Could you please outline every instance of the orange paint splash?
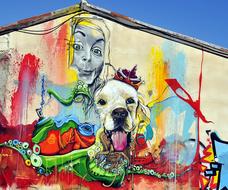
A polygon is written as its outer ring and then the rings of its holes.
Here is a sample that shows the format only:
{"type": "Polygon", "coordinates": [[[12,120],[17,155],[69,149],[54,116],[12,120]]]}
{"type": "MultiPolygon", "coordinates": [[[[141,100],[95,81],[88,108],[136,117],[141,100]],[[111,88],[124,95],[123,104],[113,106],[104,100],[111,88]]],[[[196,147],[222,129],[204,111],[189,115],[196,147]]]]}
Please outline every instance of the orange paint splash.
{"type": "MultiPolygon", "coordinates": [[[[71,70],[68,66],[68,53],[69,55],[68,41],[70,38],[70,25],[68,21],[67,23],[63,24],[60,28],[49,34],[45,35],[44,35],[43,39],[45,40],[49,54],[47,55],[48,59],[48,69],[50,77],[49,78],[57,84],[64,84],[72,82],[76,80],[77,79],[76,74],[75,72],[71,70]]],[[[53,20],[46,25],[48,29],[52,28],[57,25],[56,24],[55,25],[53,20]]],[[[63,18],[61,22],[65,21],[66,18],[63,18]]]]}

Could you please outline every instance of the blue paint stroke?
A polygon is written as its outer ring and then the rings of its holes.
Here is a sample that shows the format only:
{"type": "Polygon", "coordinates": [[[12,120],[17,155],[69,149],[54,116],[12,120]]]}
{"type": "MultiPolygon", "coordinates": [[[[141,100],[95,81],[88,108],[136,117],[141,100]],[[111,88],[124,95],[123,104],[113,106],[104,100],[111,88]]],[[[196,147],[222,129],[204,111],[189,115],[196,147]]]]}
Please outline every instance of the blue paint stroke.
{"type": "Polygon", "coordinates": [[[180,114],[185,113],[185,116],[183,126],[183,130],[182,134],[180,134],[184,140],[185,140],[189,139],[191,134],[189,132],[191,127],[196,120],[196,118],[194,115],[194,110],[192,107],[176,96],[175,96],[167,98],[163,101],[154,104],[154,105],[150,110],[150,126],[153,128],[157,129],[159,126],[157,126],[156,122],[156,118],[163,112],[170,107],[172,114],[174,114],[174,117],[177,118],[180,114]]]}
{"type": "Polygon", "coordinates": [[[53,119],[55,123],[57,128],[61,128],[64,124],[70,121],[73,121],[77,124],[79,124],[79,122],[78,118],[74,115],[70,114],[72,115],[67,115],[63,116],[55,117],[53,119]]]}
{"type": "Polygon", "coordinates": [[[193,160],[194,156],[196,152],[197,143],[197,138],[198,134],[196,122],[197,118],[194,115],[194,109],[189,105],[185,102],[176,96],[173,96],[168,98],[163,101],[154,104],[154,105],[150,110],[150,127],[155,129],[155,131],[157,131],[159,127],[157,124],[156,119],[161,114],[166,111],[168,111],[169,117],[167,117],[173,121],[166,120],[165,127],[165,132],[169,131],[169,133],[164,137],[167,143],[170,144],[175,143],[178,141],[185,143],[185,148],[187,149],[182,151],[181,155],[179,155],[179,162],[189,165],[193,160]],[[180,117],[181,114],[184,115],[183,120],[183,125],[180,127],[183,129],[177,129],[177,122],[180,117]],[[191,138],[195,138],[196,141],[193,143],[188,140],[191,138]],[[190,130],[195,132],[195,134],[191,134],[190,130]],[[181,131],[180,135],[176,132],[181,131]]]}
{"type": "Polygon", "coordinates": [[[40,106],[42,110],[45,103],[45,99],[44,101],[45,95],[45,88],[44,83],[45,85],[45,78],[43,74],[41,81],[41,101],[40,106]]]}
{"type": "Polygon", "coordinates": [[[184,87],[185,85],[186,64],[186,58],[183,52],[177,51],[175,46],[177,45],[171,42],[166,42],[165,44],[164,42],[162,49],[164,53],[164,58],[169,64],[169,76],[170,78],[174,78],[178,80],[184,87]]]}

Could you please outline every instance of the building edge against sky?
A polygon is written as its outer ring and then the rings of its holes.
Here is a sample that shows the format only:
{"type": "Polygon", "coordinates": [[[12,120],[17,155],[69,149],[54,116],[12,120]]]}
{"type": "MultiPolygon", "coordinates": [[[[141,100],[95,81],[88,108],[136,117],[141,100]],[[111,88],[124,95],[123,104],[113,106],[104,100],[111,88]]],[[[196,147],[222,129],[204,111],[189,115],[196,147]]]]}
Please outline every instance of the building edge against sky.
{"type": "Polygon", "coordinates": [[[77,12],[79,10],[84,10],[96,15],[106,18],[128,27],[147,32],[161,37],[193,47],[198,49],[202,49],[205,51],[228,58],[228,49],[194,38],[178,33],[148,24],[122,15],[102,8],[97,7],[94,5],[87,3],[87,1],[82,1],[81,3],[70,7],[58,10],[37,16],[36,16],[18,21],[15,23],[0,27],[0,35],[6,34],[10,32],[22,30],[27,27],[33,26],[51,20],[77,12]]]}

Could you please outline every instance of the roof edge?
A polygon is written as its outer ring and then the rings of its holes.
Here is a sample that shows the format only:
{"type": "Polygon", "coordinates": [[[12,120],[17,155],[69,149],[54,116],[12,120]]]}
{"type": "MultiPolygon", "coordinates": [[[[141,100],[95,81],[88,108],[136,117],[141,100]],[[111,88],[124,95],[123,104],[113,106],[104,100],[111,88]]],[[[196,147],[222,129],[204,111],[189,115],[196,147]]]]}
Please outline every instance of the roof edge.
{"type": "Polygon", "coordinates": [[[142,22],[136,20],[132,18],[113,12],[107,10],[90,4],[85,0],[81,0],[81,3],[62,9],[48,13],[26,19],[21,20],[14,23],[6,26],[0,27],[0,36],[11,32],[20,30],[24,28],[32,26],[61,17],[81,11],[86,11],[90,13],[110,20],[130,28],[146,32],[166,39],[176,42],[210,53],[226,58],[228,58],[228,49],[209,43],[205,42],[201,40],[184,35],[164,29],[142,22]]]}
{"type": "Polygon", "coordinates": [[[62,9],[61,9],[44,14],[43,14],[18,21],[12,24],[10,24],[6,26],[0,27],[0,35],[3,35],[12,32],[20,30],[24,28],[30,27],[48,21],[61,17],[78,12],[82,9],[81,8],[80,4],[75,4],[75,5],[62,9]]]}
{"type": "Polygon", "coordinates": [[[90,4],[86,1],[84,1],[81,5],[81,9],[83,10],[102,17],[113,21],[125,26],[152,34],[163,38],[186,45],[190,46],[197,49],[220,56],[226,58],[228,58],[228,49],[209,43],[206,42],[192,37],[184,35],[154,26],[134,19],[129,17],[124,16],[120,14],[113,12],[107,10],[90,4]]]}

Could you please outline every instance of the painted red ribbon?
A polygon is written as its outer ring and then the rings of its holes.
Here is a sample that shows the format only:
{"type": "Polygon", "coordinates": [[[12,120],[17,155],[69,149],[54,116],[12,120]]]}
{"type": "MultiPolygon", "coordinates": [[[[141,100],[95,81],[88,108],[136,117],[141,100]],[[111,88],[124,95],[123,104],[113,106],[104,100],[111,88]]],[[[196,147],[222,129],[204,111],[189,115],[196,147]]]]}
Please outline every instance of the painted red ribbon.
{"type": "Polygon", "coordinates": [[[196,116],[200,118],[203,122],[208,123],[213,123],[212,121],[208,121],[203,114],[200,109],[200,101],[198,100],[194,101],[190,95],[179,83],[176,79],[165,79],[165,80],[169,86],[174,92],[177,96],[191,106],[195,111],[196,116]],[[184,98],[184,97],[180,95],[178,91],[181,91],[181,93],[184,93],[187,97],[188,98],[184,98]]]}

